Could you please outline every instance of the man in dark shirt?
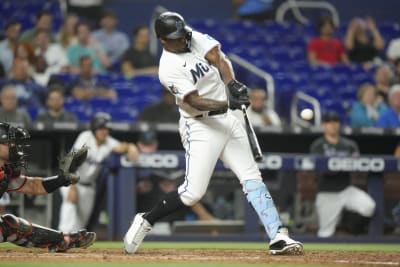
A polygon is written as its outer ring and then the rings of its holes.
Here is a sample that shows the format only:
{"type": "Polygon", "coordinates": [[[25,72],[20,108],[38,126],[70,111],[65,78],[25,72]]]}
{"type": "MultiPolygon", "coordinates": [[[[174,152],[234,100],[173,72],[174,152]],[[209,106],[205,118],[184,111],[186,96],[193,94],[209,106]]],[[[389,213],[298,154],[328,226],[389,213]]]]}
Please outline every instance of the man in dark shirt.
{"type": "MultiPolygon", "coordinates": [[[[348,210],[355,227],[354,232],[361,231],[363,226],[369,221],[366,219],[372,217],[375,209],[375,202],[367,193],[351,184],[350,178],[350,174],[345,172],[327,172],[321,174],[318,178],[318,191],[316,199],[316,206],[319,222],[318,237],[329,237],[333,235],[342,217],[343,211],[348,210]]],[[[312,143],[310,151],[312,154],[333,157],[350,157],[359,155],[359,150],[357,144],[353,141],[344,137],[340,136],[340,119],[337,113],[331,111],[324,114],[322,121],[322,125],[324,132],[324,136],[319,138],[312,143]]]]}
{"type": "Polygon", "coordinates": [[[143,109],[139,115],[138,120],[142,122],[159,123],[176,123],[179,119],[179,112],[175,104],[175,97],[166,90],[164,89],[161,97],[161,101],[147,106],[143,109]]]}
{"type": "Polygon", "coordinates": [[[61,87],[53,86],[49,91],[46,103],[48,109],[38,115],[37,122],[40,122],[46,125],[50,125],[56,122],[67,123],[77,123],[77,118],[74,113],[70,113],[64,110],[64,95],[61,87]]]}
{"type": "Polygon", "coordinates": [[[121,62],[121,71],[125,76],[129,78],[135,75],[142,74],[152,74],[156,75],[158,72],[157,61],[155,57],[150,53],[149,48],[149,29],[145,26],[139,26],[134,29],[133,34],[133,45],[125,51],[122,57],[121,62]]]}

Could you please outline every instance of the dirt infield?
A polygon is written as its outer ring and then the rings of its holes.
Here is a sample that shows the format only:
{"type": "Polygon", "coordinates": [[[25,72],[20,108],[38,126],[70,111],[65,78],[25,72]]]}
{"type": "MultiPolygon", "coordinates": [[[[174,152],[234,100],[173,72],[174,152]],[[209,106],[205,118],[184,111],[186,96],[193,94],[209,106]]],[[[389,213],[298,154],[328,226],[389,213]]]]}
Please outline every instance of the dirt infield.
{"type": "Polygon", "coordinates": [[[313,264],[347,266],[400,266],[400,257],[398,253],[392,252],[365,252],[337,251],[306,251],[304,255],[300,256],[274,256],[268,255],[266,250],[232,250],[190,249],[141,249],[136,255],[128,255],[117,249],[100,249],[72,250],[68,253],[48,253],[47,251],[39,249],[11,249],[0,249],[0,257],[2,261],[23,262],[44,262],[48,261],[55,262],[104,262],[125,263],[130,262],[134,263],[165,262],[217,262],[250,263],[272,263],[280,264],[284,263],[296,265],[297,264],[313,264]]]}

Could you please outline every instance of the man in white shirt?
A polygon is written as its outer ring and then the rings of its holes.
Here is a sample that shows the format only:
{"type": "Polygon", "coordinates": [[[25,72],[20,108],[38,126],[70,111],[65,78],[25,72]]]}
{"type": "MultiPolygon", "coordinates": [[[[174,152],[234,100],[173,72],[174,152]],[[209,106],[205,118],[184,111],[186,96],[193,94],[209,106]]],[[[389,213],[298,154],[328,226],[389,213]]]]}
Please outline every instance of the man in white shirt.
{"type": "Polygon", "coordinates": [[[36,69],[32,76],[36,82],[43,86],[47,86],[49,79],[52,74],[58,73],[63,70],[66,70],[69,64],[67,56],[64,49],[59,44],[55,43],[50,43],[50,36],[48,31],[42,30],[38,30],[35,37],[35,48],[34,52],[36,57],[42,56],[46,63],[46,68],[40,72],[36,69]]]}
{"type": "Polygon", "coordinates": [[[91,129],[83,132],[78,136],[73,146],[73,150],[84,145],[89,146],[88,156],[85,162],[78,168],[77,173],[80,177],[80,182],[66,189],[61,189],[61,193],[63,201],[61,206],[59,228],[60,230],[79,229],[87,225],[89,219],[94,205],[96,186],[96,180],[103,166],[102,163],[112,152],[120,154],[126,154],[130,160],[136,160],[138,154],[136,146],[131,143],[120,142],[110,136],[111,117],[108,113],[99,112],[91,119],[91,129]]]}

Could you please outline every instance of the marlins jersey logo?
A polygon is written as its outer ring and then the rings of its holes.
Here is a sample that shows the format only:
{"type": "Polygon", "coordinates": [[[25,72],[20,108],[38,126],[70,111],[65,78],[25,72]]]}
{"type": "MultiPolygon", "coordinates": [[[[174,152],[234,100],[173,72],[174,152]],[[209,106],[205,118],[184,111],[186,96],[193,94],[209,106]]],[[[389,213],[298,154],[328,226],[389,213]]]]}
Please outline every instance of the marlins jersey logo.
{"type": "Polygon", "coordinates": [[[206,65],[206,64],[199,62],[195,64],[195,68],[190,70],[190,72],[191,72],[194,84],[196,84],[200,78],[201,79],[210,69],[209,66],[206,65]]]}
{"type": "Polygon", "coordinates": [[[180,94],[179,90],[172,84],[168,84],[168,86],[167,86],[169,90],[170,91],[175,95],[180,94]]]}

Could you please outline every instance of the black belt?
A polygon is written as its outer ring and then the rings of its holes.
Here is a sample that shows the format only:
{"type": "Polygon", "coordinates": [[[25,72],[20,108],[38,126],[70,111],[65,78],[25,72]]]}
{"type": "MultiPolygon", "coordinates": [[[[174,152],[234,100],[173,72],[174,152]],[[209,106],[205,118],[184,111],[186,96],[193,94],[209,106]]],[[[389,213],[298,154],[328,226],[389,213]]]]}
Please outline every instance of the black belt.
{"type": "Polygon", "coordinates": [[[225,110],[222,110],[210,111],[206,113],[201,114],[194,117],[195,118],[200,118],[212,116],[221,114],[225,114],[227,112],[226,108],[225,110]]]}

